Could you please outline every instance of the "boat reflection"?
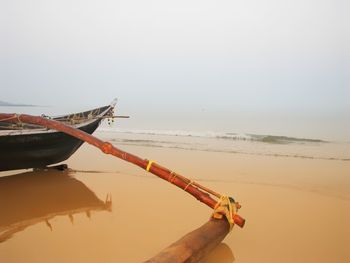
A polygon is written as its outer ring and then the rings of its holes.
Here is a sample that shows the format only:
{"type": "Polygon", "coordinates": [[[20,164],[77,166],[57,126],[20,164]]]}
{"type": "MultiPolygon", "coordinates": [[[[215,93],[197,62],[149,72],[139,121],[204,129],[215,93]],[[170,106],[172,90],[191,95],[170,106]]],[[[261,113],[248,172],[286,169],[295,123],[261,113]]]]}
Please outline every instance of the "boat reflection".
{"type": "Polygon", "coordinates": [[[0,243],[9,239],[16,233],[43,221],[52,231],[53,227],[49,220],[59,215],[67,215],[73,224],[73,215],[79,213],[85,213],[89,218],[91,215],[91,211],[111,211],[112,205],[111,195],[107,195],[105,201],[100,200],[86,185],[69,175],[69,171],[47,171],[43,171],[27,172],[10,176],[0,177],[0,243]]]}

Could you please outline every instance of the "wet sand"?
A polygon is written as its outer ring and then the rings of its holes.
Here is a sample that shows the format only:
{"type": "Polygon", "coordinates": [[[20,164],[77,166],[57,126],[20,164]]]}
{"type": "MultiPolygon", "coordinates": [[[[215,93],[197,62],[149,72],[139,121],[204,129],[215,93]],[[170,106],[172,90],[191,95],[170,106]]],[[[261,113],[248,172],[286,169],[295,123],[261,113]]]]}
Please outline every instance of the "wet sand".
{"type": "MultiPolygon", "coordinates": [[[[66,162],[73,171],[66,172],[52,171],[30,172],[24,176],[31,178],[18,186],[21,191],[4,194],[1,201],[2,207],[1,214],[12,215],[11,224],[2,219],[0,228],[2,235],[6,230],[14,232],[0,243],[0,262],[143,262],[184,235],[206,222],[211,214],[211,210],[181,190],[142,170],[113,157],[104,155],[98,150],[86,144],[66,162]],[[37,180],[43,175],[64,177],[67,182],[72,178],[80,182],[76,193],[91,192],[95,195],[93,202],[84,196],[78,196],[83,202],[75,207],[65,207],[68,182],[59,187],[62,196],[53,197],[52,191],[46,191],[41,198],[30,198],[26,201],[21,194],[34,195],[24,190],[35,187],[55,190],[55,180],[37,180]],[[25,217],[18,212],[19,208],[13,203],[9,204],[5,201],[14,199],[21,202],[31,202],[25,217]],[[91,204],[104,204],[108,195],[112,197],[111,209],[98,209],[91,204]]],[[[239,213],[247,219],[246,226],[242,229],[235,227],[220,246],[202,262],[350,262],[350,252],[348,248],[350,243],[350,162],[335,160],[325,160],[251,155],[165,148],[124,145],[120,148],[155,161],[184,175],[197,180],[216,191],[230,195],[243,205],[239,213]]],[[[0,184],[6,185],[10,181],[4,176],[18,174],[25,171],[1,172],[0,184]]]]}

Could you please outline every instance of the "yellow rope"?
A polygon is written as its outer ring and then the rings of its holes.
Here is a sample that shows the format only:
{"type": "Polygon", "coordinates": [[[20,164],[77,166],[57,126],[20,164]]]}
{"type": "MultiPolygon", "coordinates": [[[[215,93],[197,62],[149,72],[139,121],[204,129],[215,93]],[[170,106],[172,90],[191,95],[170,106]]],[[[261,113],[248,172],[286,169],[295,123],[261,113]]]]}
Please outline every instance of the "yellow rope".
{"type": "Polygon", "coordinates": [[[147,168],[146,166],[146,171],[148,171],[148,173],[151,167],[154,162],[155,161],[151,160],[148,162],[147,168]]]}
{"type": "Polygon", "coordinates": [[[172,171],[169,176],[169,180],[167,180],[171,183],[173,183],[175,179],[177,176],[177,174],[176,173],[172,171]]]}
{"type": "Polygon", "coordinates": [[[186,185],[186,188],[185,186],[184,191],[186,191],[188,187],[194,183],[192,180],[186,185]]]}
{"type": "Polygon", "coordinates": [[[23,126],[23,124],[21,120],[20,121],[20,116],[22,115],[19,115],[15,114],[16,119],[17,117],[18,123],[16,123],[20,126],[23,126]]]}
{"type": "Polygon", "coordinates": [[[231,202],[230,198],[228,196],[222,195],[214,208],[214,210],[212,216],[213,218],[218,219],[222,219],[224,215],[225,216],[230,226],[230,231],[231,231],[234,225],[234,222],[233,217],[236,212],[235,209],[235,204],[231,202]]]}

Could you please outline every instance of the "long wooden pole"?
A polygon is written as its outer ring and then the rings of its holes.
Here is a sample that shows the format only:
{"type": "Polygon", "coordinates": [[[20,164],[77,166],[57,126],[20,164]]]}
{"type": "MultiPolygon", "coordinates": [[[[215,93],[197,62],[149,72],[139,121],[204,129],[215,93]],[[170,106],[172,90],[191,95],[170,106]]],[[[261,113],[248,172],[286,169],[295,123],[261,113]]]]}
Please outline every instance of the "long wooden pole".
{"type": "Polygon", "coordinates": [[[166,248],[150,259],[143,263],[192,263],[199,262],[203,257],[207,255],[218,245],[219,245],[229,232],[230,231],[230,227],[228,223],[225,219],[210,219],[207,223],[187,234],[177,241],[166,248]]]}
{"type": "MultiPolygon", "coordinates": [[[[216,196],[219,194],[194,182],[181,175],[177,174],[162,166],[146,159],[143,159],[137,156],[114,147],[111,143],[103,141],[87,133],[57,121],[38,116],[34,116],[25,114],[8,114],[0,113],[0,122],[23,123],[33,124],[46,127],[52,129],[63,132],[88,143],[102,150],[106,154],[110,154],[128,162],[132,163],[167,181],[168,181],[187,192],[203,203],[214,209],[216,208],[218,201],[214,199],[207,193],[208,192],[216,196]],[[200,190],[201,188],[207,191],[207,192],[200,190]]],[[[232,215],[234,223],[241,227],[243,227],[246,221],[236,213],[232,215]]]]}

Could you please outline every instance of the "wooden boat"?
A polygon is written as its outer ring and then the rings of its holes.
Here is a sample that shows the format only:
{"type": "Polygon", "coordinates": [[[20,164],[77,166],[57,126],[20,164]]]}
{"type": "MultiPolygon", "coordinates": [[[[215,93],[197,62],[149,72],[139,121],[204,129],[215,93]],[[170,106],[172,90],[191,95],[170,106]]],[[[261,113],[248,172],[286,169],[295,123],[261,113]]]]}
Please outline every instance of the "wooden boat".
{"type": "Polygon", "coordinates": [[[68,216],[72,222],[74,215],[84,213],[90,218],[92,211],[111,211],[112,207],[112,203],[111,196],[107,194],[105,201],[101,200],[85,185],[70,175],[70,171],[67,170],[60,172],[49,170],[48,171],[32,172],[27,172],[9,176],[0,177],[0,209],[1,213],[0,220],[0,243],[6,241],[12,237],[17,233],[33,225],[44,222],[52,231],[53,225],[48,221],[57,216],[68,216]]]}
{"type": "MultiPolygon", "coordinates": [[[[17,123],[8,123],[0,119],[0,171],[31,168],[41,168],[64,161],[70,157],[83,143],[83,141],[58,131],[31,124],[17,123]]],[[[109,105],[83,112],[49,118],[69,125],[85,132],[91,134],[97,129],[102,119],[112,117],[116,101],[114,101],[109,105]]]]}

